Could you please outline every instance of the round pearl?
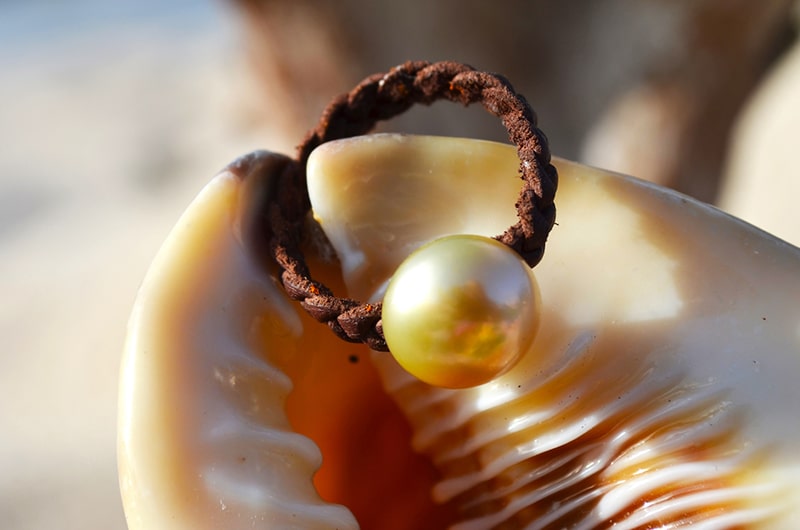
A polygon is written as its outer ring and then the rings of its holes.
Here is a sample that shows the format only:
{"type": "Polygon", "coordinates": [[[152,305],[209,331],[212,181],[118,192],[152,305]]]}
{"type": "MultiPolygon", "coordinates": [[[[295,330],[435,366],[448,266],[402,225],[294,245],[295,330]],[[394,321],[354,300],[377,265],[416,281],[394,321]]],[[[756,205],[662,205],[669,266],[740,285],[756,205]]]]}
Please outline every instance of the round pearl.
{"type": "Polygon", "coordinates": [[[490,381],[511,368],[531,346],[538,327],[540,304],[538,289],[531,269],[511,248],[490,238],[469,235],[445,236],[419,248],[402,263],[390,281],[384,299],[382,312],[383,328],[388,347],[398,363],[414,376],[433,385],[452,388],[472,387],[490,381]]]}

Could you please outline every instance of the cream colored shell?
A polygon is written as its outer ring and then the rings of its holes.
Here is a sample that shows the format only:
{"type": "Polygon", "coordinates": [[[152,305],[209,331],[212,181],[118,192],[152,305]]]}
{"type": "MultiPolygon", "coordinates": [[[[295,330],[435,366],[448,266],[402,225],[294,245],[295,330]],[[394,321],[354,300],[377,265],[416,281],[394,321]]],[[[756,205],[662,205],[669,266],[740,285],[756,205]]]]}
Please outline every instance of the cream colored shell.
{"type": "MultiPolygon", "coordinates": [[[[401,371],[386,354],[373,355],[386,386],[414,426],[414,447],[429,456],[443,475],[431,494],[465,509],[457,528],[525,527],[626,528],[693,524],[692,528],[797,529],[800,519],[800,420],[800,250],[717,211],[652,185],[560,161],[559,215],[543,261],[535,270],[542,293],[543,319],[538,337],[522,362],[500,379],[472,390],[448,391],[425,386],[401,371]]],[[[312,333],[260,262],[245,220],[269,182],[246,185],[248,172],[268,154],[249,156],[215,178],[182,216],[144,280],[131,320],[121,375],[119,434],[120,481],[130,529],[358,528],[348,509],[322,501],[311,482],[321,456],[313,441],[292,431],[284,408],[293,383],[279,368],[288,357],[326,355],[325,351],[297,351],[302,338],[312,333]]],[[[493,236],[514,221],[517,158],[512,148],[485,142],[381,135],[323,145],[309,163],[309,185],[315,213],[340,256],[351,297],[376,299],[397,264],[414,248],[440,235],[466,232],[493,236]]]]}

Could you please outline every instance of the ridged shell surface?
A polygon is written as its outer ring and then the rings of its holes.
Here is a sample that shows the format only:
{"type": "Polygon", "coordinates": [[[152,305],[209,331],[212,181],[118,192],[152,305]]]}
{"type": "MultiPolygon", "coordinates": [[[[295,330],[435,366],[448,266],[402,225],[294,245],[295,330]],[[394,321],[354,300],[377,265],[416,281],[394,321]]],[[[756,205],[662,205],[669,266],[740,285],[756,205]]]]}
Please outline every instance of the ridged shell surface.
{"type": "MultiPolygon", "coordinates": [[[[465,390],[446,390],[428,386],[407,375],[387,354],[373,354],[386,388],[406,414],[414,429],[413,447],[433,460],[442,477],[432,492],[437,501],[457,505],[461,517],[457,529],[502,528],[744,528],[793,529],[800,527],[800,385],[800,250],[704,204],[647,183],[557,160],[560,179],[557,226],[552,231],[543,262],[534,270],[542,292],[542,320],[539,335],[521,363],[492,383],[465,390]]],[[[498,234],[515,221],[514,204],[519,187],[516,156],[513,147],[469,140],[391,135],[377,135],[324,144],[309,160],[309,187],[315,215],[339,254],[351,296],[378,301],[389,277],[405,256],[425,242],[450,233],[498,234]]]]}

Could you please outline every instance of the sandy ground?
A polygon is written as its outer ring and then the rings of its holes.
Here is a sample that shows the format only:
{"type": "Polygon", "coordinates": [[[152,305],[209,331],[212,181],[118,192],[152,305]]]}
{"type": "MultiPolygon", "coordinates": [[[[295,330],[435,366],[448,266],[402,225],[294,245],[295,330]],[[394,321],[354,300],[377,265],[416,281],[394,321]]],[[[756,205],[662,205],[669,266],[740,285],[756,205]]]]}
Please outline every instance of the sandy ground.
{"type": "Polygon", "coordinates": [[[246,69],[238,54],[231,18],[218,4],[176,6],[173,13],[148,13],[145,8],[122,19],[100,7],[96,24],[81,23],[81,13],[36,13],[0,5],[0,34],[15,40],[0,53],[0,288],[0,335],[3,345],[0,354],[0,527],[7,529],[117,529],[125,527],[116,479],[115,442],[117,375],[126,322],[139,283],[161,241],[189,201],[214,172],[240,153],[263,146],[284,151],[290,144],[252,126],[242,96],[248,91],[246,69]],[[82,27],[45,36],[47,22],[57,25],[59,16],[70,17],[82,27]],[[27,33],[13,24],[31,24],[27,33]]]}
{"type": "Polygon", "coordinates": [[[239,154],[261,147],[287,152],[297,139],[278,135],[247,106],[254,87],[240,53],[233,16],[213,2],[171,2],[168,14],[154,8],[156,1],[130,2],[138,8],[122,17],[105,3],[87,0],[71,5],[81,7],[38,10],[20,2],[0,5],[0,187],[0,380],[0,527],[11,529],[121,529],[125,527],[117,486],[115,452],[116,397],[118,368],[128,314],[138,286],[153,255],[182,210],[213,173],[239,154]]]}

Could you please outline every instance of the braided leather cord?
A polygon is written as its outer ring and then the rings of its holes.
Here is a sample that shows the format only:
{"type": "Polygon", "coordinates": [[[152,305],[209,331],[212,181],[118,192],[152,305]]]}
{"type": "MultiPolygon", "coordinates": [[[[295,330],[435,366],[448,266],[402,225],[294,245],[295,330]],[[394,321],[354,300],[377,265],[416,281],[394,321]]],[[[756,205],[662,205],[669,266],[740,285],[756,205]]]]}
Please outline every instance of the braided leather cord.
{"type": "Polygon", "coordinates": [[[428,105],[441,98],[467,105],[480,102],[487,111],[500,118],[517,150],[523,184],[516,205],[519,221],[496,238],[519,253],[532,268],[542,259],[547,237],[555,221],[554,198],[557,186],[557,171],[550,162],[551,157],[546,137],[537,127],[536,116],[524,98],[500,75],[479,71],[461,63],[416,61],[402,64],[383,74],[375,74],[365,79],[351,91],[334,99],[325,110],[317,127],[309,132],[298,150],[297,160],[280,176],[269,212],[272,255],[283,270],[281,280],[288,295],[299,302],[313,318],[328,325],[341,338],[350,342],[361,342],[378,351],[388,351],[381,327],[381,304],[363,304],[357,301],[337,297],[324,285],[312,279],[300,247],[303,224],[310,207],[305,170],[307,159],[314,148],[328,141],[369,133],[378,121],[387,120],[404,112],[416,103],[428,105]]]}

